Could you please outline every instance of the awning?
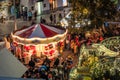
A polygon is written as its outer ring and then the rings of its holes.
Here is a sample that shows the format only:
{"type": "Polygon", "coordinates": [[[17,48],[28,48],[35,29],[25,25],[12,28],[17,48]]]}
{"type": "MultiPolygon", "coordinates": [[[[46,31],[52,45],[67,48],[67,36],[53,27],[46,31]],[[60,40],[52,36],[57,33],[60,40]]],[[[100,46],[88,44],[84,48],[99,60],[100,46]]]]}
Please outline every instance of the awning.
{"type": "Polygon", "coordinates": [[[13,55],[10,51],[5,48],[4,47],[1,51],[0,49],[0,77],[10,77],[17,78],[21,78],[23,74],[27,71],[27,68],[13,55]]]}

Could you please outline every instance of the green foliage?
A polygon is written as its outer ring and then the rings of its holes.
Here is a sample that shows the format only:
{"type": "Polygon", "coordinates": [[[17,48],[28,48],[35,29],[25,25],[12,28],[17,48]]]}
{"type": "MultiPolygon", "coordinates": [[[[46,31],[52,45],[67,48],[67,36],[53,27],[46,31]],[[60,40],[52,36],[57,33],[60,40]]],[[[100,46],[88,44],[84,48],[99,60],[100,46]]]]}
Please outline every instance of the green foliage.
{"type": "Polygon", "coordinates": [[[114,20],[115,16],[117,12],[115,11],[117,11],[116,8],[116,4],[114,4],[114,1],[108,0],[69,0],[69,3],[70,1],[72,7],[72,11],[71,18],[69,22],[70,22],[70,25],[75,26],[77,20],[78,23],[85,19],[89,19],[91,21],[91,25],[90,26],[94,27],[98,27],[102,25],[104,21],[109,20],[114,20]]]}

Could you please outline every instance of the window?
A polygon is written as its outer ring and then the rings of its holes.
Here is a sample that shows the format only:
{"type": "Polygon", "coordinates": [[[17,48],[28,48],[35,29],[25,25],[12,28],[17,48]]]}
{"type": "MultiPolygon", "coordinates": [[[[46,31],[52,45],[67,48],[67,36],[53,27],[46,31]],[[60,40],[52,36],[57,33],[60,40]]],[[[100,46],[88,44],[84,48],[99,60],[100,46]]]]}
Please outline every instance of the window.
{"type": "Polygon", "coordinates": [[[44,7],[46,7],[46,4],[43,4],[44,7]]]}
{"type": "Polygon", "coordinates": [[[67,6],[67,0],[63,0],[63,6],[67,6]]]}

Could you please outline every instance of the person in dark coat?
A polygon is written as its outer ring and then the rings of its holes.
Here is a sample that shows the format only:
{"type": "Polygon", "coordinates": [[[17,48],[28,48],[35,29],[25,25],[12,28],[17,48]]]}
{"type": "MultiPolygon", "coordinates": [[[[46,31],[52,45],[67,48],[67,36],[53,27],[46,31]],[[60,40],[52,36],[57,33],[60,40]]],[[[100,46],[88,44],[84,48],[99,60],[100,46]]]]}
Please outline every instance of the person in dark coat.
{"type": "Polygon", "coordinates": [[[35,63],[33,59],[32,58],[29,62],[29,66],[31,67],[35,67],[35,63]]]}
{"type": "Polygon", "coordinates": [[[54,67],[58,67],[60,61],[59,58],[56,58],[55,62],[54,63],[54,67]]]}
{"type": "Polygon", "coordinates": [[[38,70],[40,77],[41,78],[44,80],[48,80],[47,74],[47,70],[48,70],[46,65],[43,63],[41,67],[40,65],[40,68],[38,70]]]}
{"type": "Polygon", "coordinates": [[[51,24],[53,21],[53,15],[51,13],[50,18],[51,24]]]}
{"type": "Polygon", "coordinates": [[[47,56],[46,56],[44,61],[42,62],[45,64],[51,65],[49,64],[51,63],[50,58],[49,60],[47,56]]]}

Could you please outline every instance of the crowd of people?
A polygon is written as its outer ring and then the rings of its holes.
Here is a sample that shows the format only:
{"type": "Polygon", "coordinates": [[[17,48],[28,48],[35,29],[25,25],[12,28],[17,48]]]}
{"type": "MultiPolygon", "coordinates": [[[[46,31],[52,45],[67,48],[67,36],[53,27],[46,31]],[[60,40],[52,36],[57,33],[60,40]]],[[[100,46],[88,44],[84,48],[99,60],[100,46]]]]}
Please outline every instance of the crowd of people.
{"type": "MultiPolygon", "coordinates": [[[[40,61],[37,60],[37,58],[32,58],[29,62],[29,64],[25,64],[28,68],[28,69],[22,77],[23,78],[34,78],[38,79],[53,80],[68,80],[69,78],[69,73],[71,69],[73,66],[73,57],[68,56],[66,59],[62,59],[64,58],[61,56],[59,56],[53,60],[51,60],[46,57],[45,58],[40,60],[40,61]],[[41,62],[42,62],[41,64],[36,66],[37,63],[41,62]]],[[[80,52],[80,48],[82,44],[86,44],[88,46],[92,44],[93,43],[98,43],[100,42],[109,36],[116,36],[120,35],[120,30],[118,28],[114,28],[109,34],[106,30],[106,34],[105,31],[101,32],[102,30],[97,31],[97,33],[93,31],[90,32],[90,35],[86,36],[86,33],[75,34],[71,34],[69,33],[68,32],[67,37],[63,45],[59,47],[59,53],[62,55],[63,51],[66,50],[71,50],[74,55],[74,56],[78,56],[79,57],[80,52]]],[[[21,14],[21,15],[23,18],[23,20],[27,20],[31,21],[33,17],[36,19],[36,12],[32,12],[31,10],[27,11],[23,11],[21,14]]],[[[42,23],[45,23],[44,19],[41,18],[42,23]]]]}
{"type": "MultiPolygon", "coordinates": [[[[60,54],[61,55],[57,57],[52,60],[51,60],[46,57],[44,59],[40,59],[40,61],[35,60],[38,58],[31,59],[31,60],[27,66],[28,66],[28,71],[21,77],[26,78],[35,78],[39,79],[52,80],[68,80],[69,78],[69,74],[72,67],[74,67],[73,64],[73,57],[75,56],[79,57],[80,52],[80,48],[82,44],[91,45],[93,42],[91,38],[91,37],[87,38],[81,34],[77,35],[79,34],[67,34],[67,37],[65,41],[63,46],[59,46],[63,48],[59,48],[59,52],[60,54]],[[73,56],[69,56],[69,54],[67,58],[63,59],[62,55],[64,55],[63,52],[64,50],[68,50],[72,52],[73,54],[73,56]],[[36,65],[38,66],[34,65],[40,62],[42,62],[41,65],[36,65]],[[63,49],[63,51],[60,50],[61,49],[63,49]],[[91,42],[89,42],[90,40],[91,39],[91,42]]],[[[98,41],[96,43],[104,39],[101,39],[101,37],[104,38],[101,36],[96,36],[98,37],[98,41]]]]}
{"type": "Polygon", "coordinates": [[[21,10],[21,17],[24,19],[22,20],[28,21],[26,20],[31,21],[32,19],[36,20],[37,16],[37,10],[36,12],[32,6],[31,9],[28,10],[26,7],[22,12],[21,10]]]}
{"type": "Polygon", "coordinates": [[[27,72],[21,77],[24,78],[33,78],[37,79],[50,80],[68,80],[69,76],[70,69],[71,69],[73,65],[71,64],[73,64],[73,60],[71,56],[69,56],[65,59],[64,59],[60,56],[56,58],[52,61],[46,57],[43,58],[42,63],[41,65],[37,66],[36,67],[37,62],[36,59],[32,58],[28,65],[27,64],[28,70],[29,71],[25,71],[27,72]]]}
{"type": "Polygon", "coordinates": [[[37,16],[37,11],[33,8],[35,7],[31,7],[29,10],[27,7],[23,7],[22,6],[21,11],[18,11],[17,9],[16,14],[13,13],[14,9],[14,6],[13,9],[11,7],[11,15],[9,19],[21,18],[23,21],[29,21],[36,20],[37,16]]]}
{"type": "MultiPolygon", "coordinates": [[[[93,43],[98,43],[105,39],[107,37],[109,37],[104,33],[100,34],[102,33],[99,31],[97,31],[97,33],[93,31],[93,32],[91,31],[90,35],[86,36],[86,33],[76,34],[72,34],[68,33],[66,38],[64,42],[59,45],[58,44],[60,56],[57,57],[52,60],[51,60],[46,57],[43,59],[40,58],[40,61],[39,59],[35,57],[30,57],[32,58],[29,62],[28,64],[24,64],[28,67],[28,71],[26,71],[24,75],[23,74],[22,78],[35,78],[39,79],[52,80],[68,80],[69,78],[69,73],[71,69],[73,66],[73,56],[68,56],[67,58],[63,59],[62,55],[65,55],[63,54],[64,50],[66,50],[70,51],[74,54],[72,55],[79,57],[80,52],[80,48],[82,44],[85,44],[87,46],[91,45],[93,43]],[[41,63],[40,65],[36,65],[39,63],[41,63]]],[[[113,36],[117,36],[119,34],[115,35],[117,34],[113,35],[113,36]]],[[[117,30],[119,29],[115,29],[112,31],[117,30]]]]}

